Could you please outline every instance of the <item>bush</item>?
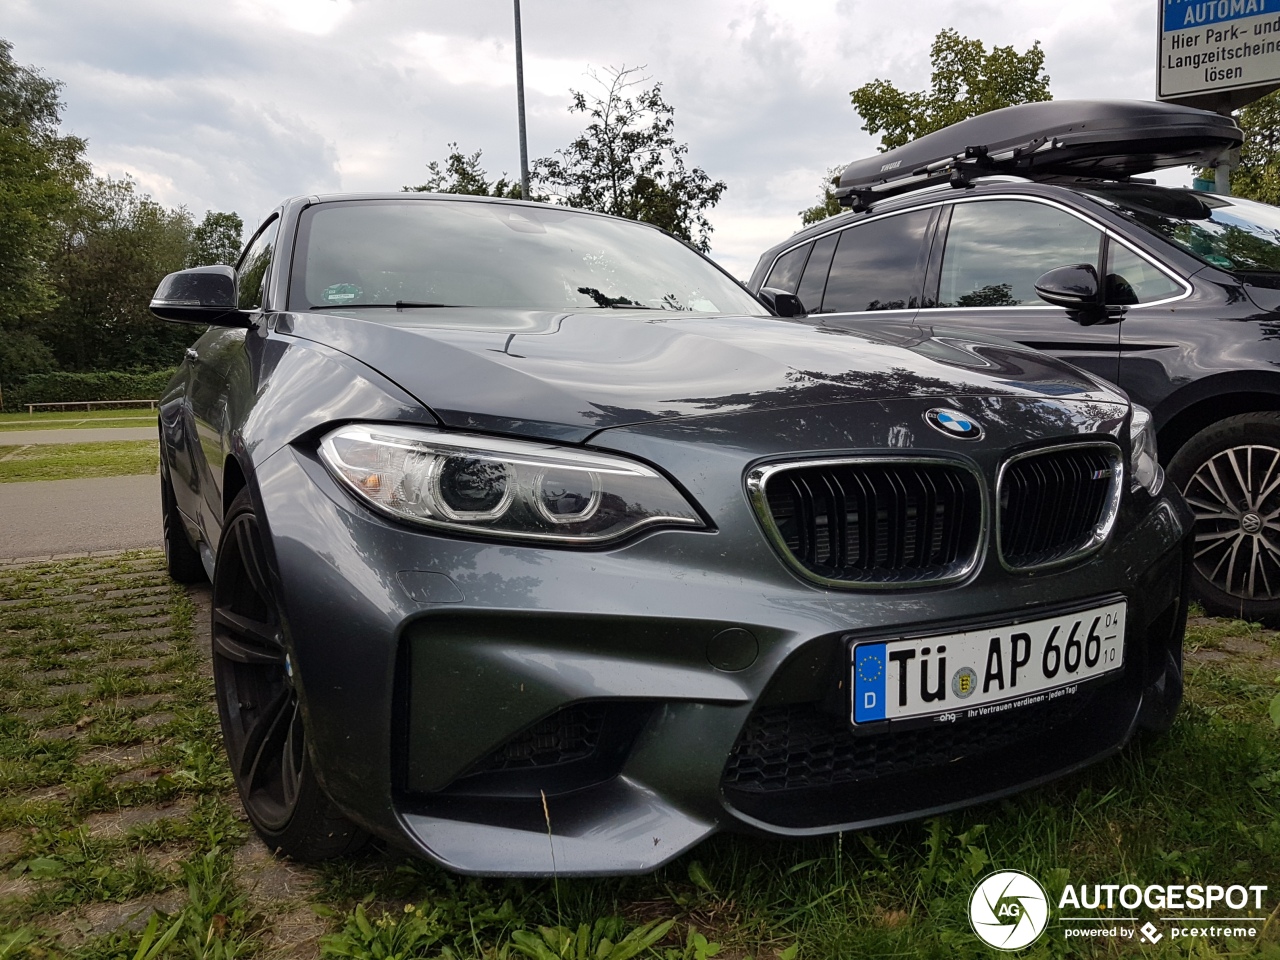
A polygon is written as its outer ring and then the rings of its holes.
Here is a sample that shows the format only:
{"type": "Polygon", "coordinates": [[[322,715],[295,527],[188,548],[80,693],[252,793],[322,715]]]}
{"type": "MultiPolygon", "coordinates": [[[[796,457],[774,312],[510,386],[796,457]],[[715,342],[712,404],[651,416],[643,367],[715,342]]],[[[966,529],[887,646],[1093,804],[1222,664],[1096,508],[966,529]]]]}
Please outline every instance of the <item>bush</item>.
{"type": "Polygon", "coordinates": [[[60,372],[30,375],[18,384],[4,390],[4,404],[7,409],[18,410],[24,404],[87,401],[136,400],[158,398],[177,368],[169,368],[150,372],[94,372],[82,373],[60,372]]]}

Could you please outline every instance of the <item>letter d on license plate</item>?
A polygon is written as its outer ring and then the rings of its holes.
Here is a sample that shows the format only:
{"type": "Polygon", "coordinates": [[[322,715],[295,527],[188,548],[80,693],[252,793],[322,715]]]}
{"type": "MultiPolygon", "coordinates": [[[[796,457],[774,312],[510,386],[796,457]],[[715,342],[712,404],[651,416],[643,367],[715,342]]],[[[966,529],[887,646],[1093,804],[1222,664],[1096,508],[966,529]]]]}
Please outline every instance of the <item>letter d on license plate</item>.
{"type": "Polygon", "coordinates": [[[1127,601],[1121,598],[1083,611],[987,629],[909,639],[858,643],[851,648],[851,721],[857,725],[889,719],[925,718],[954,719],[956,715],[982,715],[1039,703],[1073,692],[1077,684],[1123,668],[1127,601]]]}

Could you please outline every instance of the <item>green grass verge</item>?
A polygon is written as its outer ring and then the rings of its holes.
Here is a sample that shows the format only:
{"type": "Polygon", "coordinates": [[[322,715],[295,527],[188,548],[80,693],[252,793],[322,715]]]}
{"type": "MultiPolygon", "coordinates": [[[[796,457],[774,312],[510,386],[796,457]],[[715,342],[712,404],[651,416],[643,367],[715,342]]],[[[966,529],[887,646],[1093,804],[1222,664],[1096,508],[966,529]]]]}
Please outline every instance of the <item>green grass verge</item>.
{"type": "Polygon", "coordinates": [[[13,413],[0,413],[0,432],[8,430],[62,429],[81,427],[137,427],[156,423],[157,415],[155,411],[142,408],[117,408],[88,411],[37,411],[31,415],[25,412],[13,413]]]}
{"type": "Polygon", "coordinates": [[[149,474],[155,474],[158,468],[158,445],[156,441],[140,440],[136,441],[110,441],[74,444],[33,444],[25,447],[0,445],[0,482],[11,482],[149,474]]]}
{"type": "MultiPolygon", "coordinates": [[[[1020,957],[1280,957],[1280,736],[1267,714],[1280,674],[1278,635],[1235,621],[1197,619],[1188,632],[1187,704],[1169,736],[1139,738],[1118,756],[1041,789],[924,822],[804,841],[718,836],[649,876],[598,880],[484,880],[455,877],[422,861],[378,851],[308,869],[307,916],[320,915],[323,956],[360,960],[574,958],[662,960],[825,960],[860,957],[992,958],[968,928],[967,905],[976,881],[994,868],[1022,869],[1041,880],[1055,899],[1065,884],[1271,883],[1262,935],[1252,940],[1067,940],[1057,923],[1020,957]]],[[[183,592],[162,579],[159,555],[144,552],[126,557],[0,568],[0,957],[5,960],[277,957],[283,906],[262,902],[237,870],[249,831],[238,813],[219,740],[209,684],[192,644],[194,607],[183,592]],[[102,815],[168,802],[181,803],[185,815],[107,836],[91,827],[102,815]],[[174,896],[149,923],[68,936],[118,904],[148,902],[174,896]],[[163,614],[173,626],[147,667],[137,665],[144,638],[130,637],[163,614]],[[130,780],[109,752],[148,744],[148,778],[130,780]],[[5,899],[5,880],[23,889],[5,899]],[[177,850],[176,866],[157,854],[177,850]]],[[[1140,907],[1138,925],[1157,914],[1140,907]]]]}

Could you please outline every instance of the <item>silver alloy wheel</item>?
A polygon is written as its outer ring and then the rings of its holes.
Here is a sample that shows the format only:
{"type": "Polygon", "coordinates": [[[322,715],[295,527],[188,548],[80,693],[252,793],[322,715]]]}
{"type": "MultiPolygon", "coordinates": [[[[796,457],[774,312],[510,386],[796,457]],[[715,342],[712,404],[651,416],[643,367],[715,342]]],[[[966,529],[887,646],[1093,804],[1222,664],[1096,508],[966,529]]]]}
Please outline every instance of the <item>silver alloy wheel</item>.
{"type": "Polygon", "coordinates": [[[1280,594],[1280,448],[1262,445],[1228,447],[1200,464],[1182,491],[1195,516],[1195,566],[1199,573],[1218,589],[1231,596],[1251,600],[1269,600],[1280,594]]]}

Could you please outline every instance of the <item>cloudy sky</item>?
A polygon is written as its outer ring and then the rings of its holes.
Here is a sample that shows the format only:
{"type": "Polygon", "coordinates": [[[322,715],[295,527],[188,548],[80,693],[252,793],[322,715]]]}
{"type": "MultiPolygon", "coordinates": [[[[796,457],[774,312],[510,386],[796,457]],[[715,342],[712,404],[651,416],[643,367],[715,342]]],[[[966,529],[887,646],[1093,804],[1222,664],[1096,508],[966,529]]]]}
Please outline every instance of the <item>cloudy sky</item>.
{"type": "MultiPolygon", "coordinates": [[[[14,58],[64,82],[64,128],[89,139],[89,157],[100,174],[130,175],[159,201],[193,210],[234,210],[253,223],[285,196],[311,192],[394,189],[423,181],[427,160],[444,158],[450,140],[469,152],[480,148],[489,173],[518,174],[512,0],[0,0],[0,35],[14,43],[14,58]]],[[[643,64],[676,109],[677,137],[690,144],[690,159],[730,187],[714,214],[713,257],[744,278],[760,252],[799,227],[797,211],[813,202],[826,167],[875,152],[848,100],[848,90],[877,77],[914,89],[928,84],[930,40],[943,28],[1021,50],[1041,40],[1055,97],[1154,97],[1157,4],[1150,0],[1000,0],[645,0],[522,0],[530,159],[548,155],[571,140],[583,124],[566,111],[569,87],[586,89],[588,69],[643,64]]]]}

